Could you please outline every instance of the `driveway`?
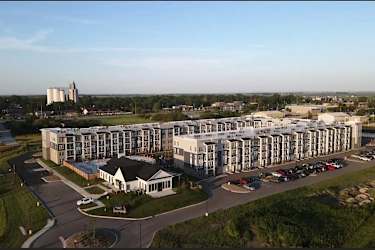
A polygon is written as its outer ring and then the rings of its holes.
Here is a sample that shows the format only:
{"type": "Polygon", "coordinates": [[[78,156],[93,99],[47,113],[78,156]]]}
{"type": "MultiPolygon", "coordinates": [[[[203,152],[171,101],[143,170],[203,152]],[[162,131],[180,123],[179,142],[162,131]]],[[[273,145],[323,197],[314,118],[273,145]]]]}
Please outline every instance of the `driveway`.
{"type": "Polygon", "coordinates": [[[76,201],[82,197],[79,194],[61,181],[49,183],[46,183],[39,179],[44,175],[49,174],[38,171],[34,172],[27,169],[41,167],[37,164],[23,164],[24,160],[30,158],[32,154],[28,153],[17,158],[12,161],[16,166],[17,171],[22,178],[24,178],[27,184],[41,199],[56,219],[56,225],[53,227],[34,242],[32,247],[62,247],[59,237],[61,236],[65,238],[76,232],[91,228],[93,223],[98,227],[109,228],[117,230],[119,237],[119,241],[115,247],[129,248],[147,247],[152,241],[153,236],[155,232],[169,225],[178,223],[205,215],[206,212],[211,213],[220,209],[225,209],[252,201],[263,197],[323,181],[337,176],[356,171],[373,166],[375,162],[360,163],[358,162],[348,162],[348,167],[331,172],[326,172],[317,176],[311,176],[291,182],[277,184],[273,183],[264,184],[259,190],[248,194],[239,194],[231,193],[222,189],[219,185],[233,178],[238,178],[238,175],[230,175],[226,177],[202,183],[205,190],[209,190],[210,198],[202,204],[182,209],[146,220],[139,221],[95,218],[85,216],[77,211],[76,201]]]}

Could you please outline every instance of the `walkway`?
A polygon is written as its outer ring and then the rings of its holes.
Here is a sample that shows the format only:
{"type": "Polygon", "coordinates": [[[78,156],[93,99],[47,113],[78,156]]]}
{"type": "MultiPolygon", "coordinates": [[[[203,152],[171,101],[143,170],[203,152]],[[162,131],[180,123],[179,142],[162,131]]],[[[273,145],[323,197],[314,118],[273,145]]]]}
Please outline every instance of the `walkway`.
{"type": "Polygon", "coordinates": [[[64,176],[62,175],[57,171],[50,167],[46,164],[40,159],[37,159],[36,162],[41,166],[51,172],[55,175],[59,177],[65,184],[73,189],[82,196],[85,197],[91,197],[95,199],[99,199],[103,194],[92,194],[88,193],[85,189],[81,187],[69,180],[64,176]]]}

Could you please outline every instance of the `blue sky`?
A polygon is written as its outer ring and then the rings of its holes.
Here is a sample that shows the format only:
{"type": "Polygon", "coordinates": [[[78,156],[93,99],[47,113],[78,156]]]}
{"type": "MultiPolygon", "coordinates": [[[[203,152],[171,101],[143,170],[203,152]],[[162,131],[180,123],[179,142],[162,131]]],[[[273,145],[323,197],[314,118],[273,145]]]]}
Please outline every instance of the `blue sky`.
{"type": "Polygon", "coordinates": [[[284,91],[359,91],[374,90],[375,76],[374,64],[375,54],[375,2],[87,2],[0,2],[0,94],[44,94],[48,86],[67,86],[69,82],[75,80],[81,93],[90,94],[123,94],[196,93],[284,91]]]}

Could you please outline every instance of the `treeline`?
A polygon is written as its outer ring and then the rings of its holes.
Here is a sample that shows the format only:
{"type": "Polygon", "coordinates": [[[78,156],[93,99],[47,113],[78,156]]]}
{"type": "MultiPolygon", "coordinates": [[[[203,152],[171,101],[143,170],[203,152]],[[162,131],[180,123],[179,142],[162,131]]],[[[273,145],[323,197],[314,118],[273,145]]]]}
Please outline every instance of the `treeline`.
{"type": "MultiPolygon", "coordinates": [[[[67,127],[80,128],[94,126],[117,125],[122,123],[108,124],[105,118],[100,117],[96,117],[85,119],[76,118],[74,119],[44,118],[40,119],[33,116],[29,116],[24,120],[11,120],[5,122],[5,126],[10,129],[13,135],[18,135],[34,133],[39,133],[41,128],[58,127],[67,127]]],[[[139,117],[144,118],[145,121],[154,122],[164,122],[184,120],[190,119],[186,115],[181,112],[170,112],[168,113],[160,113],[146,114],[136,115],[139,117]]],[[[130,119],[135,116],[132,115],[128,117],[130,119]]]]}
{"type": "Polygon", "coordinates": [[[126,112],[131,112],[139,114],[154,112],[158,112],[164,108],[169,108],[178,105],[188,105],[196,107],[206,107],[215,102],[226,102],[241,101],[250,105],[246,108],[252,109],[257,108],[260,110],[281,108],[287,104],[303,102],[303,97],[292,95],[283,95],[275,94],[267,96],[265,95],[253,95],[233,94],[231,95],[160,95],[138,96],[89,96],[91,95],[80,96],[79,103],[75,104],[70,102],[60,103],[55,103],[46,107],[46,96],[4,96],[0,97],[0,110],[6,109],[16,104],[21,106],[26,113],[29,113],[41,110],[53,110],[57,112],[69,110],[79,110],[82,108],[86,108],[104,110],[118,110],[126,112]],[[257,103],[257,106],[251,106],[250,103],[257,103]]]}
{"type": "MultiPolygon", "coordinates": [[[[321,103],[318,101],[314,101],[309,97],[305,98],[301,96],[291,94],[287,95],[274,94],[270,95],[255,95],[233,94],[226,95],[220,94],[204,94],[200,95],[159,95],[137,96],[94,96],[88,95],[80,96],[79,103],[75,104],[71,102],[59,103],[55,103],[46,107],[46,96],[0,96],[0,110],[9,108],[16,104],[22,106],[22,110],[27,113],[38,111],[42,109],[57,112],[69,110],[81,110],[81,108],[85,108],[103,110],[116,110],[141,114],[153,112],[158,112],[164,108],[169,108],[178,105],[188,105],[196,107],[206,107],[215,102],[226,102],[241,101],[247,104],[245,110],[249,111],[258,110],[265,110],[282,109],[286,104],[303,103],[321,103]]],[[[375,97],[368,97],[363,96],[354,98],[354,107],[341,104],[336,110],[346,112],[353,111],[359,102],[368,102],[369,108],[375,108],[375,97]]]]}

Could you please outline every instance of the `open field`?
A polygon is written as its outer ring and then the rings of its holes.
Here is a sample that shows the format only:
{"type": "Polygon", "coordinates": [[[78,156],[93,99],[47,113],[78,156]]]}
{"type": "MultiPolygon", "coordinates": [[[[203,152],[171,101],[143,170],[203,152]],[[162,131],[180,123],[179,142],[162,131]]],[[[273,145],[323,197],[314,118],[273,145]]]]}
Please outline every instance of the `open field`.
{"type": "Polygon", "coordinates": [[[372,247],[375,240],[375,234],[373,234],[375,205],[374,203],[361,207],[351,208],[340,206],[326,197],[325,192],[337,194],[342,188],[364,183],[370,180],[375,180],[375,166],[367,169],[337,177],[320,183],[273,195],[242,205],[213,213],[206,217],[202,217],[167,227],[157,233],[151,247],[257,247],[261,246],[284,247],[339,247],[343,246],[362,247],[372,247]]]}
{"type": "Polygon", "coordinates": [[[124,125],[142,123],[148,123],[153,121],[148,117],[147,117],[140,115],[114,115],[112,116],[98,116],[80,117],[79,119],[83,120],[86,119],[92,120],[96,120],[100,121],[101,124],[106,126],[115,125],[124,125]]]}
{"type": "Polygon", "coordinates": [[[41,147],[41,138],[40,134],[29,134],[27,135],[17,136],[15,141],[19,143],[19,145],[14,147],[8,148],[2,152],[1,151],[0,162],[0,174],[3,173],[7,173],[10,167],[7,161],[11,158],[15,157],[27,151],[28,150],[35,150],[41,147]]]}
{"type": "Polygon", "coordinates": [[[0,159],[0,173],[4,174],[0,179],[0,248],[13,247],[20,247],[27,237],[22,234],[19,228],[21,225],[27,230],[31,229],[33,234],[34,233],[42,228],[46,223],[48,216],[46,209],[41,205],[37,206],[37,200],[29,191],[25,186],[21,186],[21,182],[17,175],[9,171],[10,167],[7,161],[27,151],[27,144],[32,143],[38,144],[40,136],[31,135],[27,136],[17,137],[17,142],[21,143],[19,146],[1,154],[0,159]]]}

